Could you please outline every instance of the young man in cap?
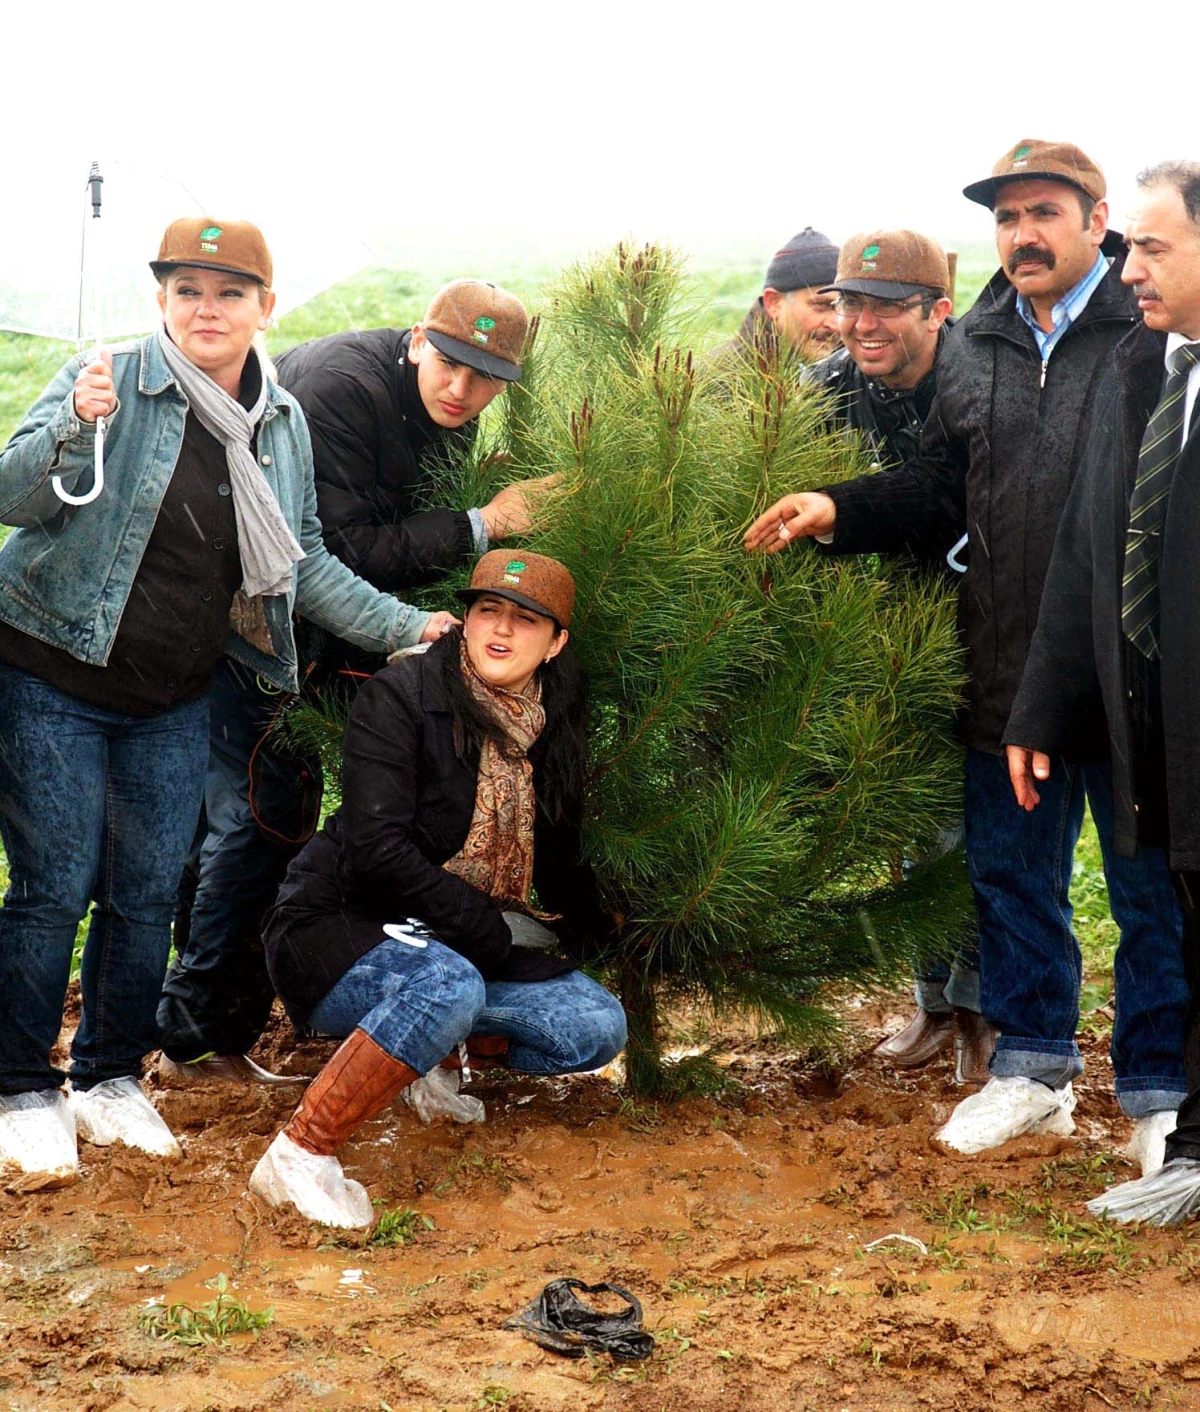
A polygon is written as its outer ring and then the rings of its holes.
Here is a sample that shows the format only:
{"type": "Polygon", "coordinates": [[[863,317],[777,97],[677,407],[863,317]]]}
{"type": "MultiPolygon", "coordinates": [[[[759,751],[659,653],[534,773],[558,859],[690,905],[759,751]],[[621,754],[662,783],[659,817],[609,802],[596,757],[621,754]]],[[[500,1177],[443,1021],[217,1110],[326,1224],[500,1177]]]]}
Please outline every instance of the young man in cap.
{"type": "Polygon", "coordinates": [[[751,354],[774,357],[781,348],[805,364],[833,350],[838,340],[831,296],[824,287],[835,277],[838,251],[828,237],[808,226],[775,254],[767,269],[762,295],[752,305],[734,338],[717,349],[714,357],[725,359],[751,354]]]}
{"type": "MultiPolygon", "coordinates": [[[[875,469],[901,466],[917,457],[922,428],[936,394],[939,361],[951,327],[948,260],[940,244],[912,230],[887,230],[854,235],[841,249],[832,292],[842,348],[805,371],[803,380],[832,394],[830,422],[862,433],[875,454],[875,469]]],[[[920,961],[915,979],[916,1015],[902,1030],[879,1045],[876,1052],[899,1067],[919,1067],[953,1045],[956,1078],[959,1083],[984,1082],[992,1049],[992,1033],[980,1016],[978,962],[973,946],[964,949],[952,963],[920,961]]],[[[917,557],[942,569],[955,537],[948,532],[937,553],[917,557]]],[[[961,848],[962,827],[947,834],[946,847],[961,848]]]]}
{"type": "Polygon", "coordinates": [[[1121,283],[1122,245],[1107,227],[1104,177],[1095,164],[1075,146],[1025,139],[1008,150],[986,177],[963,193],[992,210],[1002,267],[951,334],[918,461],[898,471],[783,499],[751,527],[747,546],[775,550],[799,535],[831,536],[830,552],[938,548],[948,531],[967,534],[970,550],[963,615],[969,674],[964,718],[966,845],[979,916],[982,1011],[1000,1033],[986,1088],[962,1101],[938,1136],[964,1153],[983,1151],[1027,1132],[1072,1132],[1072,1079],[1083,1070],[1076,1041],[1081,967],[1078,945],[1070,929],[1069,881],[1086,795],[1098,828],[1113,913],[1123,935],[1116,965],[1117,1011],[1112,1050],[1119,1102],[1136,1127],[1129,1151],[1149,1171],[1162,1161],[1163,1141],[1183,1092],[1182,1029],[1186,993],[1180,950],[1180,919],[1161,850],[1146,849],[1136,862],[1114,854],[1112,777],[1098,701],[1080,720],[1045,808],[1028,815],[1013,802],[1001,743],[1037,619],[1058,520],[1085,447],[1086,418],[1115,346],[1135,322],[1133,302],[1121,283]]]}
{"type": "MultiPolygon", "coordinates": [[[[374,587],[391,592],[435,579],[508,535],[527,531],[538,484],[508,486],[481,509],[416,509],[438,466],[467,454],[485,406],[521,375],[520,360],[529,322],[518,298],[487,282],[460,279],[441,289],[412,329],[380,329],[331,335],[290,349],[275,360],[280,384],[301,403],[311,434],[319,515],[327,548],[374,587]]],[[[211,697],[211,751],[206,797],[207,830],[200,851],[194,901],[183,899],[176,929],[177,958],[167,977],[159,1010],[164,1075],[174,1082],[197,1078],[269,1083],[274,1077],[244,1057],[264,1027],[273,997],[259,938],[261,918],[273,900],[289,862],[317,825],[321,793],[319,760],[297,756],[271,740],[269,730],[288,699],[228,659],[215,674],[211,697]]],[[[304,647],[309,689],[334,679],[348,691],[383,663],[305,625],[304,647]]]]}
{"type": "Polygon", "coordinates": [[[1185,1053],[1189,1094],[1167,1139],[1163,1168],[1095,1199],[1091,1209],[1122,1219],[1171,1223],[1200,1211],[1200,988],[1197,984],[1200,892],[1200,733],[1195,706],[1200,675],[1200,622],[1195,607],[1200,510],[1194,488],[1200,473],[1197,397],[1200,392],[1200,162],[1163,163],[1138,176],[1139,198],[1127,228],[1129,251],[1121,278],[1136,294],[1143,319],[1118,347],[1099,384],[1086,456],[1062,518],[1045,590],[1055,610],[1041,615],[1005,735],[1016,800],[1024,810],[1042,810],[1059,756],[1098,692],[1104,700],[1113,763],[1115,846],[1125,854],[1166,845],[1183,914],[1185,955],[1192,980],[1185,1053]]]}

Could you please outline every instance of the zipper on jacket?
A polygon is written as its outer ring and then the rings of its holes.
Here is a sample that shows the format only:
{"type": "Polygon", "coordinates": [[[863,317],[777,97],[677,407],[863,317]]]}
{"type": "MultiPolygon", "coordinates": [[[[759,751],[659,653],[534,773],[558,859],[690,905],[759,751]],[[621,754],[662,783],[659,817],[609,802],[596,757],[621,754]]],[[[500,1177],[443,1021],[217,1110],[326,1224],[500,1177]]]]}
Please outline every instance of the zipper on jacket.
{"type": "Polygon", "coordinates": [[[1046,356],[1041,363],[1041,370],[1039,386],[1044,389],[1047,373],[1049,359],[1046,356]]]}

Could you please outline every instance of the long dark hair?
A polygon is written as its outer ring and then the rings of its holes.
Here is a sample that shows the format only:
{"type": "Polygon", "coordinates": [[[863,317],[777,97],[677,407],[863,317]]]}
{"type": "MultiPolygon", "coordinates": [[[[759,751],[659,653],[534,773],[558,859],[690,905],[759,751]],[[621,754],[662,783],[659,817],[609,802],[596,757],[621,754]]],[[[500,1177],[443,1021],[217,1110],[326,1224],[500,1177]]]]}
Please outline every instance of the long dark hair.
{"type": "MultiPolygon", "coordinates": [[[[586,678],[568,642],[559,654],[537,669],[546,717],[544,728],[530,752],[539,807],[552,822],[579,822],[588,768],[586,678]]],[[[455,755],[464,764],[476,769],[484,738],[500,736],[500,728],[477,702],[461,669],[462,630],[457,628],[435,641],[428,654],[440,671],[454,718],[455,755]]]]}

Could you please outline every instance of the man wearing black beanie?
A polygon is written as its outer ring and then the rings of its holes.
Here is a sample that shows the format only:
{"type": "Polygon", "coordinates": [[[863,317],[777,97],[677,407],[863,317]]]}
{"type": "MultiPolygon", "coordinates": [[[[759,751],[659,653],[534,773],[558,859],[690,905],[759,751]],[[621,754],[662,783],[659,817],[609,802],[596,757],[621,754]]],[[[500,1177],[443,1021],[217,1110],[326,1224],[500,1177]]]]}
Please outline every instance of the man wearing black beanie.
{"type": "Polygon", "coordinates": [[[773,352],[778,347],[791,351],[803,363],[827,356],[839,346],[832,294],[822,290],[836,278],[838,249],[827,236],[807,226],[774,255],[767,269],[762,295],[755,301],[734,338],[718,350],[719,356],[773,352]]]}

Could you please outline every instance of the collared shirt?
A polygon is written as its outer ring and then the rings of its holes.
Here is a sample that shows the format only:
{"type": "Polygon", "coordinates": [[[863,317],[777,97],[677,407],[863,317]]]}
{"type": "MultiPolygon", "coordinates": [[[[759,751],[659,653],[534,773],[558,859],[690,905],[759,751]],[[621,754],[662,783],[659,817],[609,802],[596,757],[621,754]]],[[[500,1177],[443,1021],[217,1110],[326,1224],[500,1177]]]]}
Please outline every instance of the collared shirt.
{"type": "Polygon", "coordinates": [[[1052,329],[1049,333],[1042,329],[1029,302],[1023,294],[1018,294],[1016,303],[1017,311],[1031,328],[1043,360],[1047,360],[1066,329],[1081,315],[1092,295],[1108,272],[1110,261],[1100,252],[1087,275],[1054,304],[1051,313],[1052,329]]]}
{"type": "MultiPolygon", "coordinates": [[[[1200,393],[1200,362],[1192,366],[1185,396],[1184,423],[1184,440],[1186,440],[1190,430],[1192,417],[1198,393],[1200,393]]],[[[1168,373],[1174,370],[1174,355],[1179,348],[1200,342],[1180,333],[1172,332],[1167,335],[1165,358],[1168,373]]]]}

